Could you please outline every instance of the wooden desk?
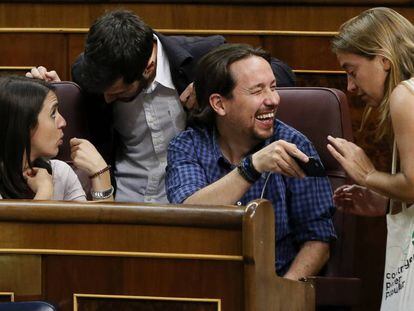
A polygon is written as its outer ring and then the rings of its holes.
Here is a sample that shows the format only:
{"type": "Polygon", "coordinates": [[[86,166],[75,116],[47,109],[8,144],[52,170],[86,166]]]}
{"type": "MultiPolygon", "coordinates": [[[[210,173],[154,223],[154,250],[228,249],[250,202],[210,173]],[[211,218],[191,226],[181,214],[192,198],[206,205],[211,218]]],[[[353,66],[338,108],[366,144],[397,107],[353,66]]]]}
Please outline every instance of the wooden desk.
{"type": "Polygon", "coordinates": [[[53,303],[61,310],[249,310],[314,310],[314,292],[312,285],[283,279],[275,276],[274,259],[274,213],[270,203],[263,200],[250,203],[247,207],[133,204],[52,202],[0,200],[0,292],[14,292],[16,300],[41,299],[53,303]]]}

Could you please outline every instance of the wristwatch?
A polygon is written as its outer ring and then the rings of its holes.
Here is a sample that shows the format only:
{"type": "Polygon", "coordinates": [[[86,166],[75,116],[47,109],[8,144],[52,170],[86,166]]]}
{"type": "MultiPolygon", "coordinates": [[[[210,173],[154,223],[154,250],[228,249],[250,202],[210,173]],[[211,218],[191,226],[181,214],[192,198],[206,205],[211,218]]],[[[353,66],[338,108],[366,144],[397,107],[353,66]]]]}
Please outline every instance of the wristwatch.
{"type": "Polygon", "coordinates": [[[253,165],[252,160],[252,155],[248,155],[247,157],[243,158],[237,168],[240,175],[247,181],[252,184],[258,180],[261,176],[262,174],[257,171],[253,165]]]}
{"type": "Polygon", "coordinates": [[[102,191],[95,191],[91,190],[91,194],[93,199],[96,200],[100,200],[107,199],[113,195],[114,189],[112,185],[109,189],[102,191]]]}

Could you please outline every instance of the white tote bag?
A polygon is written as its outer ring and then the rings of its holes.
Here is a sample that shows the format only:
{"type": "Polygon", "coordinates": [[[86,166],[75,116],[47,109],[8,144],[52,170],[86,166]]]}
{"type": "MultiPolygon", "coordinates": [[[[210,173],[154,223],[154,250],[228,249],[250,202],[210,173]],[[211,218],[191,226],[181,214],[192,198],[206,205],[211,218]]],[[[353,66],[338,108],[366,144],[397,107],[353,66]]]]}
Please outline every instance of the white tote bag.
{"type": "MultiPolygon", "coordinates": [[[[388,232],[387,239],[386,259],[384,275],[383,291],[381,311],[405,311],[414,310],[414,206],[407,208],[406,204],[402,204],[402,209],[400,213],[394,215],[390,214],[387,215],[387,228],[388,232]]],[[[396,172],[397,157],[396,146],[394,142],[392,173],[396,172]]],[[[391,201],[391,208],[394,206],[391,201]]]]}
{"type": "Polygon", "coordinates": [[[381,310],[386,311],[397,311],[414,310],[414,206],[406,209],[405,205],[400,213],[393,215],[387,215],[387,225],[388,233],[387,240],[386,259],[384,275],[383,292],[381,310]]]}

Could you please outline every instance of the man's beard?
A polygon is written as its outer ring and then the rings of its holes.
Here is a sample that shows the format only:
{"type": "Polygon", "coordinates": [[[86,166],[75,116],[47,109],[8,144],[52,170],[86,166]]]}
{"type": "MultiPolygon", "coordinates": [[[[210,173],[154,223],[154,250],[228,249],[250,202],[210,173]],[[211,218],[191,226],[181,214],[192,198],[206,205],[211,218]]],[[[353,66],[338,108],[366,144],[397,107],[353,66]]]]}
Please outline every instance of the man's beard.
{"type": "Polygon", "coordinates": [[[135,94],[127,98],[120,99],[119,101],[124,102],[129,102],[133,100],[146,88],[147,88],[150,83],[150,79],[143,76],[139,81],[137,90],[136,90],[135,94]]]}

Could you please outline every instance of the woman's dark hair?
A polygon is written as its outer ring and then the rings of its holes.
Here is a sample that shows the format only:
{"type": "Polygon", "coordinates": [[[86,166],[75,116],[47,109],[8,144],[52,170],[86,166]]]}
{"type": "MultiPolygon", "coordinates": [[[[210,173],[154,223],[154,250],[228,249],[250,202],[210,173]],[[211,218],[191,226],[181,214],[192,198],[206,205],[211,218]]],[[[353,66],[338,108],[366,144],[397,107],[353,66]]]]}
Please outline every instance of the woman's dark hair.
{"type": "Polygon", "coordinates": [[[42,81],[17,76],[15,77],[4,77],[0,78],[0,183],[0,193],[3,198],[17,199],[20,198],[33,198],[34,194],[28,186],[22,175],[23,169],[23,157],[26,157],[25,161],[31,167],[35,166],[45,168],[51,173],[51,168],[49,162],[41,158],[37,159],[32,163],[30,162],[31,144],[31,131],[36,128],[38,121],[38,116],[43,106],[43,103],[47,95],[54,88],[49,84],[42,81]]]}
{"type": "Polygon", "coordinates": [[[224,44],[214,49],[205,55],[199,62],[196,69],[194,84],[198,106],[198,108],[192,110],[189,115],[188,124],[192,126],[203,125],[212,127],[215,123],[215,113],[211,107],[209,98],[212,93],[217,93],[226,98],[231,99],[233,90],[235,86],[236,82],[230,70],[230,66],[235,62],[253,56],[261,57],[270,63],[270,55],[262,49],[253,47],[245,44],[224,44]]]}
{"type": "Polygon", "coordinates": [[[87,36],[83,60],[80,66],[80,78],[78,82],[89,92],[94,93],[102,93],[118,79],[122,77],[124,82],[128,84],[141,79],[153,49],[153,30],[147,25],[136,15],[132,12],[123,10],[118,10],[107,13],[94,22],[89,31],[87,36]]]}

